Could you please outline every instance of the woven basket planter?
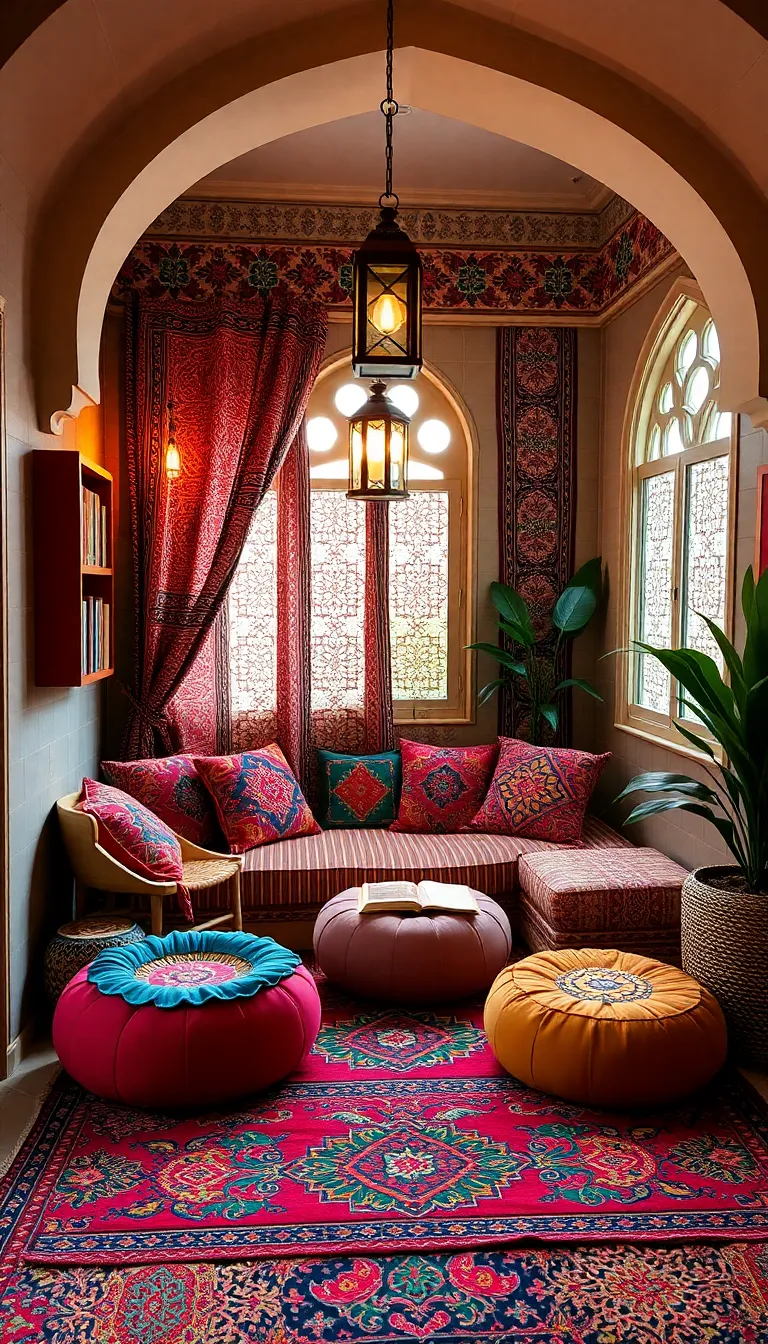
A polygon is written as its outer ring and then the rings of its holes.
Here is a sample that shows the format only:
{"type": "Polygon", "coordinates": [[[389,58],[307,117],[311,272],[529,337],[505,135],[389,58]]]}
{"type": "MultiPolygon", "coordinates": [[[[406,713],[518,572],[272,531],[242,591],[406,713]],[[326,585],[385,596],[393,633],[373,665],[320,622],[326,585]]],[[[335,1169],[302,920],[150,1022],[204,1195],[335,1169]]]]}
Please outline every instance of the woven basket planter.
{"type": "Polygon", "coordinates": [[[731,1056],[736,1062],[764,1068],[768,1067],[768,895],[732,892],[710,885],[711,880],[734,875],[738,870],[732,867],[702,867],[688,876],[682,888],[681,923],[683,969],[713,993],[720,1003],[727,1021],[731,1056]]]}

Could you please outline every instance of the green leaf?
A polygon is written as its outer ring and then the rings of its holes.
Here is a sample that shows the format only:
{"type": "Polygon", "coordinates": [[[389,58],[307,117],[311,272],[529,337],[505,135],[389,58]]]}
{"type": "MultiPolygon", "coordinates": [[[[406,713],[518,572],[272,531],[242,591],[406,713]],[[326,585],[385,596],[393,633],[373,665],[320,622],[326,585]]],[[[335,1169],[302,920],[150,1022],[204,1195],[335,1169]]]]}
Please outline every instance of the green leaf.
{"type": "Polygon", "coordinates": [[[731,675],[731,682],[740,711],[743,712],[746,687],[744,680],[744,671],[742,661],[732,643],[717,624],[701,613],[697,613],[700,619],[706,624],[722,653],[725,664],[731,675]]]}
{"type": "Polygon", "coordinates": [[[711,746],[706,739],[700,737],[680,724],[676,721],[675,726],[677,731],[686,739],[698,750],[709,756],[714,761],[716,761],[715,754],[711,746]]]}
{"type": "Polygon", "coordinates": [[[752,603],[747,620],[747,632],[743,660],[745,681],[748,687],[756,684],[768,674],[768,568],[760,576],[754,588],[752,603]]]}
{"type": "Polygon", "coordinates": [[[741,594],[742,610],[745,622],[749,623],[755,590],[755,583],[753,570],[751,565],[746,568],[743,580],[741,594]]]}
{"type": "Polygon", "coordinates": [[[683,798],[670,797],[651,800],[636,807],[623,823],[625,826],[668,811],[682,810],[704,818],[714,826],[722,836],[730,851],[734,854],[740,867],[744,866],[743,853],[734,833],[733,824],[725,818],[717,815],[709,808],[699,803],[683,798]]]}
{"type": "Polygon", "coordinates": [[[532,638],[527,630],[522,629],[519,625],[513,625],[506,621],[499,621],[499,628],[514,642],[521,644],[526,648],[531,648],[535,642],[535,638],[532,638]]]}
{"type": "Polygon", "coordinates": [[[557,732],[559,721],[559,713],[557,707],[552,704],[544,704],[540,706],[540,712],[551,728],[553,732],[557,732]]]}
{"type": "Polygon", "coordinates": [[[682,795],[692,797],[704,802],[717,803],[717,794],[705,784],[688,776],[669,772],[646,772],[633,778],[613,801],[618,802],[630,794],[637,792],[671,792],[676,791],[682,795]]]}
{"type": "Polygon", "coordinates": [[[582,566],[572,578],[557,600],[552,615],[553,624],[565,634],[572,635],[583,629],[591,619],[597,607],[602,585],[601,557],[597,557],[582,566]]]}
{"type": "Polygon", "coordinates": [[[478,694],[478,707],[486,703],[495,693],[498,689],[506,684],[504,678],[498,678],[488,683],[482,688],[478,694]]]}
{"type": "Polygon", "coordinates": [[[528,607],[523,599],[511,586],[497,582],[493,582],[490,587],[491,600],[502,618],[510,624],[520,629],[526,637],[519,642],[527,643],[530,647],[535,641],[535,636],[528,607]]]}
{"type": "Polygon", "coordinates": [[[483,642],[469,644],[465,648],[486,653],[511,671],[522,676],[527,676],[525,665],[499,646],[483,642]]]}
{"type": "Polygon", "coordinates": [[[600,694],[590,683],[583,679],[579,678],[568,678],[559,682],[554,688],[554,693],[572,686],[580,688],[594,698],[602,702],[603,698],[600,694]]]}

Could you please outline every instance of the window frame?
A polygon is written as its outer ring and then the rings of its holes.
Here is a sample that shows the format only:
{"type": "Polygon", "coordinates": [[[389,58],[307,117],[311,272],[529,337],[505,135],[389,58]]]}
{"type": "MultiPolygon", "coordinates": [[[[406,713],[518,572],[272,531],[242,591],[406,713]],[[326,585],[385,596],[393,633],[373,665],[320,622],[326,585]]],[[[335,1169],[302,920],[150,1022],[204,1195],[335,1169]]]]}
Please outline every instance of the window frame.
{"type": "MultiPolygon", "coordinates": [[[[466,646],[475,641],[475,603],[474,582],[476,567],[475,485],[478,454],[478,440],[471,416],[460,395],[440,371],[425,362],[421,374],[446,400],[459,423],[465,447],[465,469],[461,479],[454,472],[439,480],[412,480],[408,488],[415,494],[423,491],[448,493],[449,497],[448,658],[448,697],[443,700],[393,700],[393,718],[397,728],[422,722],[438,725],[464,725],[476,722],[475,683],[476,656],[466,646]]],[[[315,385],[344,369],[352,382],[350,366],[351,350],[342,350],[323,360],[315,385]]],[[[347,491],[347,481],[333,478],[311,477],[310,489],[347,491]]],[[[408,509],[408,500],[391,504],[390,508],[408,509]]],[[[346,445],[339,444],[339,451],[346,451],[346,445]]]]}
{"type": "Polygon", "coordinates": [[[656,475],[674,474],[674,504],[671,587],[672,591],[670,647],[680,647],[683,638],[687,478],[688,467],[724,456],[729,458],[724,630],[729,639],[733,637],[739,417],[732,413],[730,434],[651,461],[640,461],[639,444],[647,444],[654,418],[654,408],[665,381],[665,369],[697,307],[709,314],[701,290],[685,280],[679,280],[663,305],[649,333],[635,371],[625,414],[622,457],[623,461],[622,519],[626,525],[619,623],[622,652],[618,655],[615,727],[687,757],[704,759],[707,752],[698,751],[677,732],[678,722],[713,748],[718,759],[723,755],[702,724],[679,714],[679,685],[671,677],[669,710],[665,714],[637,703],[638,657],[630,652],[639,630],[641,616],[642,516],[642,482],[656,475]]]}

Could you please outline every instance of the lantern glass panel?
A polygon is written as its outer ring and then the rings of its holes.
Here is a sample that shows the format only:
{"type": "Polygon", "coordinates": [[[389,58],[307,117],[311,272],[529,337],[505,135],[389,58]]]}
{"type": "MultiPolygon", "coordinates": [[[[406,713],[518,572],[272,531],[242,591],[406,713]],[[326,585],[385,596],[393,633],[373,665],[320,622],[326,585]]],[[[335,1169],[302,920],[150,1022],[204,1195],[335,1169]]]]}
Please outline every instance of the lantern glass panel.
{"type": "Polygon", "coordinates": [[[406,428],[402,422],[393,421],[391,429],[390,450],[390,489],[401,490],[404,485],[405,438],[406,428]]]}
{"type": "Polygon", "coordinates": [[[366,353],[382,357],[387,355],[401,357],[407,355],[408,327],[408,270],[401,265],[369,264],[366,269],[366,353]]]}
{"type": "Polygon", "coordinates": [[[361,471],[363,447],[362,422],[354,422],[351,427],[350,444],[350,469],[351,489],[356,490],[362,489],[361,471]]]}
{"type": "Polygon", "coordinates": [[[385,461],[387,430],[388,426],[384,420],[375,420],[367,422],[366,451],[368,471],[368,487],[374,489],[385,489],[385,461]]]}

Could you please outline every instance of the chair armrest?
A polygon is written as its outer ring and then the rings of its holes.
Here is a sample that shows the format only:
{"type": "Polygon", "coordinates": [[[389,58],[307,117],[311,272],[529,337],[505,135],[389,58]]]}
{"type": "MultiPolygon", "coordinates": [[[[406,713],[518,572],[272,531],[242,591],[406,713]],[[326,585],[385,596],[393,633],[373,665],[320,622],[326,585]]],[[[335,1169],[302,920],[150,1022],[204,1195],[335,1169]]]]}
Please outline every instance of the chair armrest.
{"type": "Polygon", "coordinates": [[[224,859],[237,863],[242,870],[244,864],[244,856],[240,855],[211,851],[196,845],[177,833],[175,833],[180,845],[183,860],[213,860],[220,861],[224,859]]]}

